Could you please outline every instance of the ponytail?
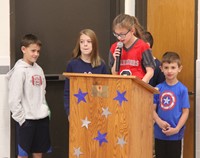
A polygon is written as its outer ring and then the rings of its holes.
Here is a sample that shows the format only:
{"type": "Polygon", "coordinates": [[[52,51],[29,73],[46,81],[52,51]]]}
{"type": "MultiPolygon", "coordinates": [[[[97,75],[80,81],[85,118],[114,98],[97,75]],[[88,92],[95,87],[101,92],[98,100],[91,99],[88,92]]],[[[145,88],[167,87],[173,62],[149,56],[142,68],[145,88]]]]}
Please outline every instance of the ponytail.
{"type": "Polygon", "coordinates": [[[134,21],[135,35],[137,37],[144,40],[143,38],[145,37],[143,35],[145,30],[144,29],[141,25],[136,17],[132,16],[133,21],[134,21]]]}
{"type": "Polygon", "coordinates": [[[113,25],[113,31],[114,31],[116,27],[124,28],[128,28],[126,29],[131,30],[133,28],[135,29],[135,33],[134,35],[138,38],[143,39],[143,35],[144,31],[143,27],[141,26],[137,18],[133,16],[131,16],[127,14],[119,14],[113,21],[112,27],[113,25]]]}

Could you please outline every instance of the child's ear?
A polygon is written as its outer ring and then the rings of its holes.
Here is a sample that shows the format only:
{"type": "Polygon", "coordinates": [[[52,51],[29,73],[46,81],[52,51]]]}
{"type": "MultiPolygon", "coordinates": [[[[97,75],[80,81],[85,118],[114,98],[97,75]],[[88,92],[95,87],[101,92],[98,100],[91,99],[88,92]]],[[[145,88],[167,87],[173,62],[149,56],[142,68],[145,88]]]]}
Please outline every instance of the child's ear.
{"type": "Polygon", "coordinates": [[[136,31],[134,30],[136,30],[133,26],[130,30],[134,36],[135,34],[136,36],[136,31]]]}
{"type": "Polygon", "coordinates": [[[163,73],[162,66],[159,66],[159,67],[163,73]]]}
{"type": "Polygon", "coordinates": [[[21,46],[21,50],[24,54],[25,52],[26,47],[25,46],[21,46]]]}
{"type": "Polygon", "coordinates": [[[182,72],[181,71],[183,67],[182,64],[179,68],[178,72],[182,72]]]}

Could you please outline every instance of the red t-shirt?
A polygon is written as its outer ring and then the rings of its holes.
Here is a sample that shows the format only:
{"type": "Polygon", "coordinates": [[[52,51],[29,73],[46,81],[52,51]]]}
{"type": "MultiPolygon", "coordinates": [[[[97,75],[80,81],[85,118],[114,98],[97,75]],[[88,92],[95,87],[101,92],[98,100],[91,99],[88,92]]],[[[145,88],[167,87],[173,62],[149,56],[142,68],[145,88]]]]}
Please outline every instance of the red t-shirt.
{"type": "MultiPolygon", "coordinates": [[[[138,39],[131,47],[127,49],[124,47],[123,46],[122,51],[120,63],[120,69],[118,73],[118,74],[123,75],[133,75],[138,77],[142,79],[146,73],[145,71],[145,67],[149,66],[152,67],[152,65],[146,61],[144,63],[143,58],[143,53],[148,54],[149,54],[152,59],[152,55],[148,45],[142,40],[140,39],[138,39]]],[[[113,54],[117,46],[117,42],[111,46],[110,51],[113,54]]]]}

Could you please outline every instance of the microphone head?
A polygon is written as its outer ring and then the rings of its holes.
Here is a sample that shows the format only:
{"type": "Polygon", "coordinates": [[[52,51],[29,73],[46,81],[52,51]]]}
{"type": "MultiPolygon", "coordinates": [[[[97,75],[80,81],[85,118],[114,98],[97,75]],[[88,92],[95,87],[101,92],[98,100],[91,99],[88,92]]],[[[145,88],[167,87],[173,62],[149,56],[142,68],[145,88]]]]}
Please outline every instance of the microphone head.
{"type": "Polygon", "coordinates": [[[123,46],[123,42],[118,42],[117,44],[117,48],[122,48],[123,46]]]}

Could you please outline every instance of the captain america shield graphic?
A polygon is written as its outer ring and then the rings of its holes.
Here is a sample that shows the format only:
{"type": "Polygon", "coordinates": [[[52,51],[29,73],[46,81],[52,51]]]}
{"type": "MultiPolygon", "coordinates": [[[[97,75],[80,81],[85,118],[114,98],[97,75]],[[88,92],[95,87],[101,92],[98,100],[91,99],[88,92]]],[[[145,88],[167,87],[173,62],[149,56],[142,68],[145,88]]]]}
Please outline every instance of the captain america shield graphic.
{"type": "Polygon", "coordinates": [[[176,97],[173,92],[169,91],[164,91],[160,97],[161,104],[160,105],[163,110],[170,110],[175,107],[176,103],[176,97]]]}

